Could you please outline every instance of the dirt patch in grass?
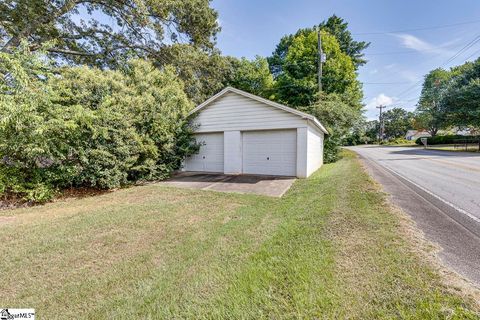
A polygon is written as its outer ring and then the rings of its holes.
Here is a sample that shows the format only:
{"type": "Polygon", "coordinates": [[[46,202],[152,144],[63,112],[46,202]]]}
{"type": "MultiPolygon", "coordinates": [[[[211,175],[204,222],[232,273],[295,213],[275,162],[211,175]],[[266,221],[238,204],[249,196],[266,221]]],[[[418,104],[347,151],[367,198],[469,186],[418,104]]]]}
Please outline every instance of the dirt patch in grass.
{"type": "MultiPolygon", "coordinates": [[[[115,191],[116,190],[101,190],[93,188],[69,188],[61,191],[57,193],[55,197],[50,201],[46,203],[49,203],[63,201],[71,199],[81,199],[96,196],[115,191]]],[[[21,208],[26,208],[36,206],[41,206],[45,204],[45,203],[39,203],[27,200],[15,194],[8,194],[4,194],[0,200],[0,210],[9,210],[21,208]]]]}
{"type": "Polygon", "coordinates": [[[0,216],[0,228],[3,224],[4,225],[14,222],[12,221],[15,221],[16,217],[12,216],[0,216]]]}
{"type": "Polygon", "coordinates": [[[16,196],[9,195],[5,195],[1,198],[0,203],[0,211],[3,210],[9,210],[13,209],[30,207],[34,205],[34,203],[25,200],[16,196]]]}
{"type": "Polygon", "coordinates": [[[58,195],[55,200],[57,201],[70,198],[79,199],[96,196],[108,193],[114,192],[116,190],[104,190],[93,188],[87,188],[83,187],[85,188],[70,188],[62,190],[58,195]]]}

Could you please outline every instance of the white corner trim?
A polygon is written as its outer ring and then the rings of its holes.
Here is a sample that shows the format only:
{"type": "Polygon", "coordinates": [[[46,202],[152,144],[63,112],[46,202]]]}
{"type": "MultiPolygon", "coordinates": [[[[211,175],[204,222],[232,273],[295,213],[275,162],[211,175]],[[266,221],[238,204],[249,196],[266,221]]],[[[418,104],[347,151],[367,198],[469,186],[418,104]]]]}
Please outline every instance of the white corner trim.
{"type": "Polygon", "coordinates": [[[282,110],[312,121],[316,126],[326,134],[329,134],[322,124],[320,123],[318,119],[311,115],[297,110],[289,107],[255,95],[249,93],[232,87],[226,87],[221,91],[208,99],[189,112],[189,116],[193,114],[204,108],[217,99],[229,92],[232,92],[254,100],[282,110]]]}

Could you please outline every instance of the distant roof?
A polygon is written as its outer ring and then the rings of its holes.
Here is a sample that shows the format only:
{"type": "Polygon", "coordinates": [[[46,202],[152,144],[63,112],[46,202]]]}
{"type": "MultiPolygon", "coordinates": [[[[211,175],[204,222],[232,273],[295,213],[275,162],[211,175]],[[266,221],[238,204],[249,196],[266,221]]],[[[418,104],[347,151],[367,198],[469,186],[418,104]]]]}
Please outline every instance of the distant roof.
{"type": "Polygon", "coordinates": [[[299,116],[305,119],[311,120],[320,130],[327,134],[329,134],[325,128],[316,117],[289,107],[255,95],[249,93],[232,87],[226,87],[224,89],[193,109],[189,114],[195,113],[204,108],[214,101],[226,94],[232,92],[243,96],[260,102],[268,105],[299,116]]]}

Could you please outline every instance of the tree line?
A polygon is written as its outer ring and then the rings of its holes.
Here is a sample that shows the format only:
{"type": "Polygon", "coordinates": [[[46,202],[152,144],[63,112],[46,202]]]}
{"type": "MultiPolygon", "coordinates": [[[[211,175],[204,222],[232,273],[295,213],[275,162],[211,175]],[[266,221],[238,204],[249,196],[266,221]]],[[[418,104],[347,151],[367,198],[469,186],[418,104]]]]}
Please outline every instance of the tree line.
{"type": "Polygon", "coordinates": [[[425,76],[421,94],[416,113],[415,121],[417,127],[426,129],[433,136],[437,135],[439,130],[443,130],[453,127],[461,129],[469,129],[474,132],[480,130],[480,57],[472,62],[467,62],[459,66],[446,70],[440,68],[433,70],[425,76]]]}
{"type": "MultiPolygon", "coordinates": [[[[438,68],[431,71],[424,77],[420,98],[414,111],[410,112],[400,107],[394,107],[383,113],[384,133],[384,139],[391,141],[398,139],[402,140],[410,129],[425,131],[434,137],[440,134],[445,135],[451,134],[455,135],[457,131],[468,130],[470,134],[478,135],[480,128],[480,57],[474,61],[453,67],[448,70],[438,68]]],[[[351,131],[351,135],[346,140],[347,144],[354,144],[375,142],[379,140],[380,124],[379,119],[362,123],[351,131]]]]}
{"type": "Polygon", "coordinates": [[[326,142],[325,159],[333,162],[338,156],[338,147],[354,125],[362,119],[362,87],[357,78],[358,67],[366,63],[361,52],[370,44],[354,41],[344,19],[334,16],[316,26],[282,37],[271,56],[250,59],[225,56],[216,48],[215,38],[220,30],[217,12],[212,9],[208,0],[153,0],[102,1],[68,0],[7,0],[0,3],[0,89],[0,194],[17,196],[36,201],[48,200],[59,190],[70,187],[116,188],[140,181],[162,179],[181,166],[182,159],[198,150],[188,114],[193,107],[228,85],[271,99],[317,116],[331,132],[326,142]],[[317,79],[317,26],[322,30],[322,48],[328,57],[324,66],[323,91],[319,94],[317,79]]]}

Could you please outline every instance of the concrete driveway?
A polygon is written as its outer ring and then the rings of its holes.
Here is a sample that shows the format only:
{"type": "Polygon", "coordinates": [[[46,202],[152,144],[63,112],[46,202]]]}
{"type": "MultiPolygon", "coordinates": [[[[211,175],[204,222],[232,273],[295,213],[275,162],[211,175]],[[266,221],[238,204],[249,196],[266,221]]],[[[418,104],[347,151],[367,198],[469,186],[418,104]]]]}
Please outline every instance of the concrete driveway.
{"type": "Polygon", "coordinates": [[[182,172],[175,175],[171,178],[160,183],[164,185],[185,188],[220,191],[221,192],[231,192],[255,194],[276,197],[281,197],[291,186],[296,179],[293,177],[286,177],[259,175],[227,175],[215,173],[195,172],[182,172]]]}

